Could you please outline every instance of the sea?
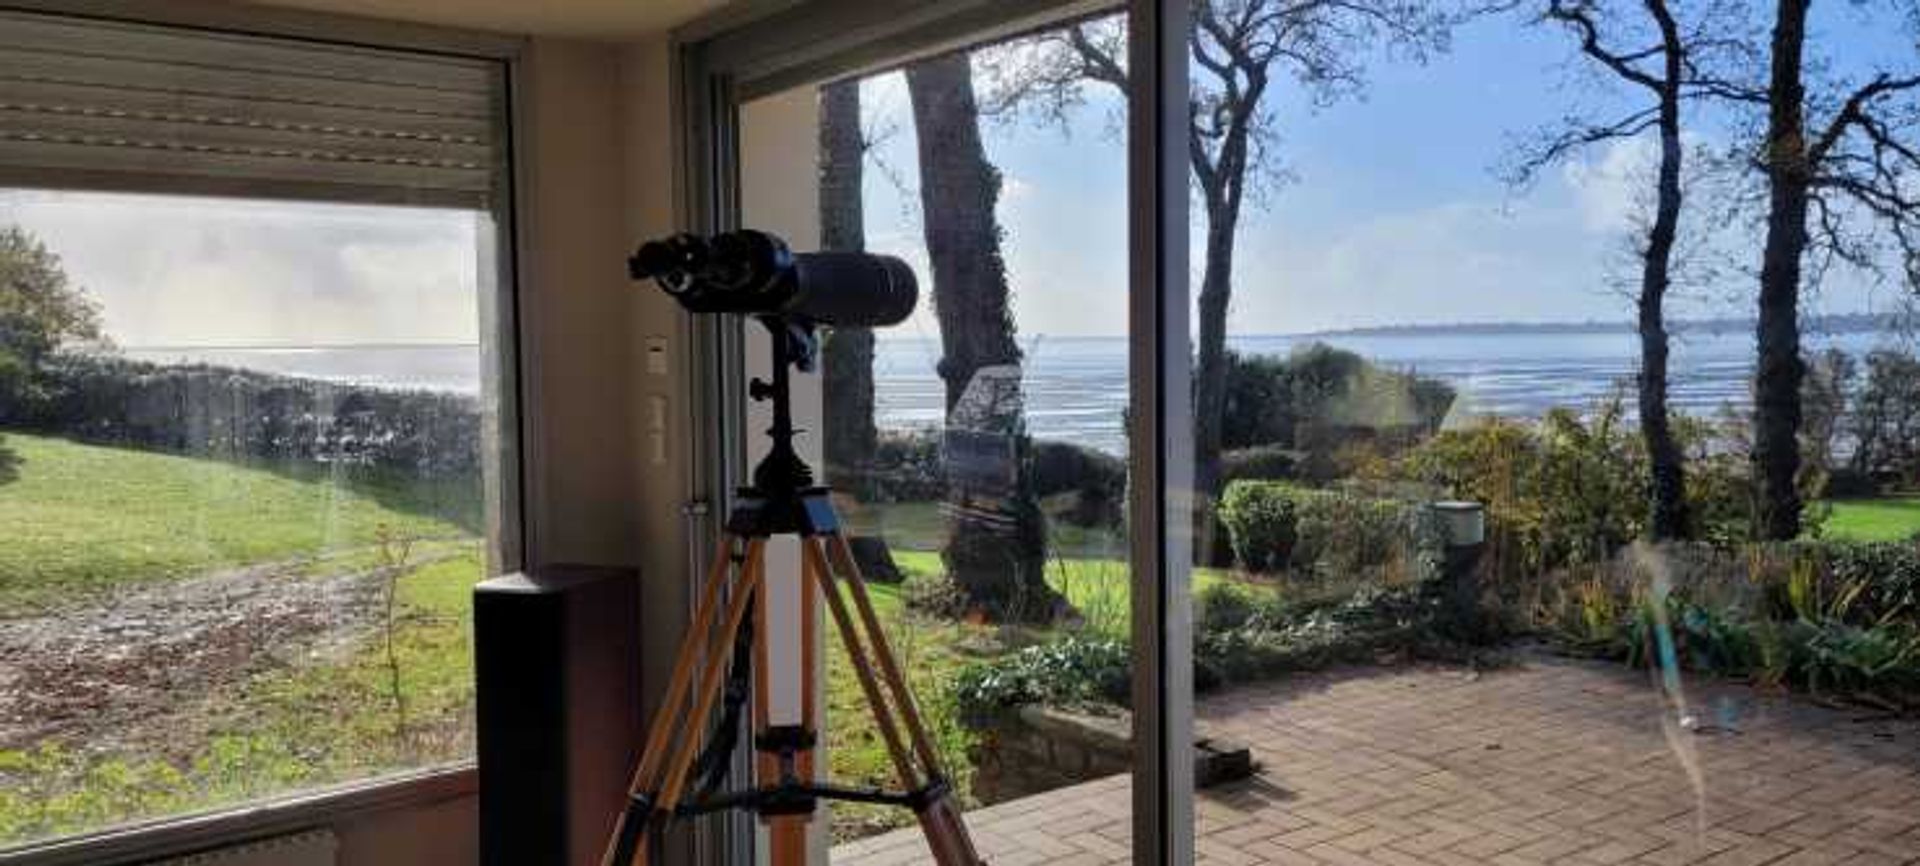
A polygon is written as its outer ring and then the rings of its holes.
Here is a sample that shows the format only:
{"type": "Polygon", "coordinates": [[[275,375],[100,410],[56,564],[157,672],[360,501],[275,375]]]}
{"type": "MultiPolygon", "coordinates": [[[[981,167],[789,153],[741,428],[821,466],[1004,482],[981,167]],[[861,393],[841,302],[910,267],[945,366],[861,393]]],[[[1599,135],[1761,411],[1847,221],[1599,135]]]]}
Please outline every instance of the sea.
{"type": "MultiPolygon", "coordinates": [[[[1632,332],[1621,329],[1547,333],[1490,330],[1232,337],[1228,345],[1242,353],[1284,355],[1315,341],[1353,351],[1383,366],[1444,380],[1460,393],[1452,416],[1538,417],[1556,406],[1588,411],[1631,383],[1637,371],[1638,341],[1632,332]]],[[[1025,336],[1022,376],[1028,427],[1036,437],[1069,441],[1116,454],[1124,453],[1123,419],[1128,396],[1127,345],[1125,338],[1025,336]]],[[[127,356],[164,363],[195,361],[386,387],[418,388],[474,394],[480,390],[480,352],[474,346],[376,346],[299,349],[132,349],[127,356]]],[[[1744,330],[1689,330],[1674,336],[1671,366],[1672,404],[1677,411],[1700,415],[1747,407],[1754,351],[1752,335],[1744,330]]],[[[938,427],[943,414],[943,387],[935,371],[939,353],[937,338],[883,337],[877,341],[875,366],[877,422],[883,427],[938,427]]],[[[1888,332],[1854,331],[1806,336],[1808,352],[1837,347],[1855,356],[1880,347],[1914,351],[1911,336],[1888,332]]]]}

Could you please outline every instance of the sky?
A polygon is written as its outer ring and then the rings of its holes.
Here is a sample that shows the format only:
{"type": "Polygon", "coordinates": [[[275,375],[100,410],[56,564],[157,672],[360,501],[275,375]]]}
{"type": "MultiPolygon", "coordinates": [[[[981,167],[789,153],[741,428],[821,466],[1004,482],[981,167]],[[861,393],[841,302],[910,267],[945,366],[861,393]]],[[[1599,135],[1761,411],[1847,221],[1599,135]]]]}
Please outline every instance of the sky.
{"type": "MultiPolygon", "coordinates": [[[[1632,276],[1628,229],[1652,162],[1651,140],[1592,148],[1519,192],[1505,185],[1494,172],[1518,137],[1544,129],[1574,106],[1624,106],[1623,95],[1571,60],[1573,44],[1560,32],[1507,17],[1478,21],[1457,31],[1450,51],[1423,64],[1383,57],[1371,58],[1364,97],[1316,109],[1290,80],[1279,80],[1279,155],[1291,178],[1270,189],[1240,227],[1229,332],[1248,334],[1292,333],[1365,326],[1464,322],[1628,320],[1633,307],[1617,281],[1632,276]]],[[[1118,97],[1095,89],[1093,99],[1063,128],[1015,121],[987,126],[987,154],[1006,179],[1000,210],[1019,329],[1025,336],[1125,334],[1125,166],[1118,97]]],[[[865,181],[869,248],[900,254],[924,268],[911,115],[901,75],[870,78],[862,88],[868,134],[878,139],[865,181]]],[[[1873,29],[1845,4],[1820,5],[1835,12],[1815,21],[1815,45],[1844,54],[1837,68],[1869,58],[1912,58],[1912,44],[1873,29]]],[[[1840,275],[1806,304],[1814,313],[1885,310],[1900,297],[1896,289],[1840,275]]],[[[1674,303],[1679,317],[1746,315],[1752,277],[1736,271],[1674,303]]],[[[1756,229],[1732,241],[1735,267],[1758,255],[1756,229]]],[[[1693,140],[1700,145],[1725,144],[1729,129],[1708,130],[1693,140]]],[[[931,313],[924,308],[911,330],[932,335],[931,313]]],[[[1197,206],[1192,258],[1198,267],[1202,242],[1197,206]]]]}
{"type": "Polygon", "coordinates": [[[62,258],[68,276],[99,303],[107,335],[121,348],[236,347],[298,347],[379,344],[475,344],[478,333],[479,238],[490,222],[486,216],[468,211],[77,192],[0,190],[0,225],[23,225],[62,258]]]}
{"type": "MultiPolygon", "coordinates": [[[[1642,174],[1650,163],[1649,142],[1631,142],[1593,150],[1548,172],[1531,190],[1514,193],[1493,174],[1515,136],[1537,130],[1575,105],[1619,104],[1602,79],[1580,73],[1565,34],[1508,17],[1478,21],[1456,32],[1451,51],[1420,64],[1383,56],[1369,58],[1365,96],[1317,109],[1284,77],[1276,93],[1281,160],[1292,177],[1258,200],[1241,227],[1229,331],[1242,334],[1292,333],[1361,326],[1462,322],[1626,320],[1631,306],[1617,286],[1642,174]]],[[[23,224],[62,255],[75,281],[99,299],[113,341],[128,347],[474,343],[480,239],[491,228],[485,215],[456,211],[0,189],[0,224],[23,224]]],[[[998,119],[984,129],[990,157],[1006,179],[1000,208],[1019,330],[1026,337],[1125,334],[1126,212],[1122,106],[1116,95],[1097,88],[1066,126],[998,119]]],[[[911,115],[900,75],[871,78],[863,88],[869,134],[875,137],[865,189],[870,249],[901,254],[924,269],[911,115]]],[[[1852,4],[1818,4],[1815,44],[1846,64],[1914,55],[1895,30],[1860,20],[1852,4]]],[[[1900,292],[1841,277],[1807,304],[1815,313],[1888,309],[1900,292]]],[[[1745,315],[1752,279],[1732,272],[1710,290],[1675,305],[1677,316],[1745,315]]],[[[903,332],[933,335],[930,303],[903,332]]],[[[1743,254],[1758,247],[1751,232],[1734,243],[1743,254]]]]}

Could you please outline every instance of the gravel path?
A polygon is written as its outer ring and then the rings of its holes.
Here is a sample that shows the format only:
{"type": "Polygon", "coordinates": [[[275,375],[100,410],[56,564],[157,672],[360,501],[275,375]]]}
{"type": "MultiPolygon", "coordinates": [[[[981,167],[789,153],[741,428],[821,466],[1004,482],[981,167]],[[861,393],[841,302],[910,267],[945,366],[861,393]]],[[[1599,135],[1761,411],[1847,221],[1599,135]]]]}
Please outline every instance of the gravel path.
{"type": "Polygon", "coordinates": [[[141,721],[179,711],[185,704],[241,682],[255,673],[322,654],[373,627],[381,610],[384,571],[302,577],[302,561],[262,565],[127,590],[104,602],[93,602],[37,617],[0,621],[0,748],[19,748],[50,737],[83,739],[90,744],[134,735],[141,721]]]}

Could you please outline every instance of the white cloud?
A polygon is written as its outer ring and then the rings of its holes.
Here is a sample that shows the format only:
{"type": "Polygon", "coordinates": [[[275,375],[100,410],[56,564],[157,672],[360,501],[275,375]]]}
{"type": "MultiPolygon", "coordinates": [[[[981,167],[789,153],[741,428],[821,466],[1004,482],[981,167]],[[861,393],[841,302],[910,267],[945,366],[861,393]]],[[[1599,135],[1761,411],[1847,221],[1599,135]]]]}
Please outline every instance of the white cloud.
{"type": "Polygon", "coordinates": [[[1571,160],[1563,166],[1561,177],[1572,194],[1587,230],[1599,232],[1616,232],[1630,227],[1636,215],[1644,210],[1645,191],[1657,166],[1657,148],[1652,138],[1643,136],[1608,143],[1597,158],[1571,160]]]}
{"type": "Polygon", "coordinates": [[[121,345],[322,345],[376,342],[472,343],[478,338],[478,236],[485,219],[457,211],[84,193],[0,192],[0,223],[20,224],[61,255],[70,276],[100,302],[108,333],[121,345]]]}

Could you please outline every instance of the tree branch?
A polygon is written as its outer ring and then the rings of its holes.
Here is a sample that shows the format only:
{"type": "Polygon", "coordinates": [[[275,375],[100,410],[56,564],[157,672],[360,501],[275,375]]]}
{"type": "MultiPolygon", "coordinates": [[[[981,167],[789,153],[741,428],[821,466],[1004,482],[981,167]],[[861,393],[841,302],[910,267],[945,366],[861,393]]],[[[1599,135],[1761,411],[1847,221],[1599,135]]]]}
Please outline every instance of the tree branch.
{"type": "Polygon", "coordinates": [[[1809,164],[1819,165],[1838,144],[1850,127],[1867,120],[1866,109],[1871,102],[1888,95],[1920,87],[1920,76],[1895,79],[1883,73],[1867,84],[1854,91],[1831,120],[1825,130],[1808,152],[1809,164]]]}
{"type": "Polygon", "coordinates": [[[1633,66],[1634,59],[1641,59],[1661,53],[1663,49],[1659,47],[1624,55],[1615,52],[1601,45],[1598,28],[1587,8],[1571,6],[1562,0],[1550,0],[1546,17],[1567,25],[1579,35],[1581,51],[1598,61],[1613,71],[1619,77],[1657,92],[1661,90],[1663,81],[1633,66]]]}

